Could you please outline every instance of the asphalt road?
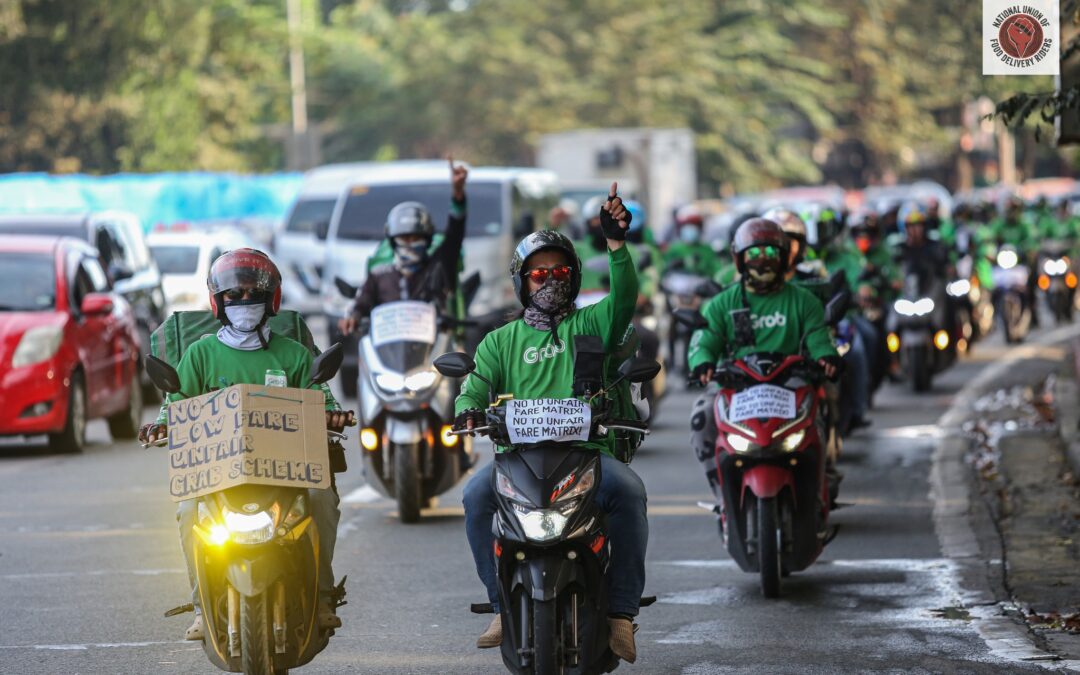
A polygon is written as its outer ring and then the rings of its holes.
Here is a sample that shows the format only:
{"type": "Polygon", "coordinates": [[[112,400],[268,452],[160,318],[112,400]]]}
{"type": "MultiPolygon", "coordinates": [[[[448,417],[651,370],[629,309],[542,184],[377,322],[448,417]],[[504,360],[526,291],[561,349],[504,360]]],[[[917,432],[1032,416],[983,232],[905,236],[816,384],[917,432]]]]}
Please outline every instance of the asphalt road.
{"type": "MultiPolygon", "coordinates": [[[[714,516],[695,505],[710,495],[685,439],[691,394],[675,392],[664,401],[655,431],[633,464],[649,488],[650,536],[646,593],[659,595],[659,602],[640,613],[639,662],[619,672],[706,674],[752,672],[1014,672],[1030,667],[1006,661],[989,651],[970,622],[941,616],[960,602],[951,564],[942,558],[933,529],[927,486],[935,424],[956,392],[1003,349],[990,343],[940,378],[931,394],[916,397],[896,384],[878,394],[875,425],[851,438],[844,449],[842,500],[854,504],[834,514],[842,530],[816,565],[785,580],[782,600],[764,600],[754,575],[740,572],[722,551],[714,516]]],[[[50,456],[42,444],[0,443],[0,673],[216,673],[197,645],[179,640],[192,615],[166,619],[161,613],[189,598],[172,506],[167,495],[165,454],[110,441],[103,421],[90,426],[91,444],[82,456],[50,456]]],[[[416,526],[398,524],[392,504],[364,489],[355,434],[350,438],[353,469],[340,480],[344,500],[335,569],[348,577],[348,604],[340,610],[345,626],[304,673],[503,673],[498,650],[479,651],[472,645],[489,618],[468,613],[468,604],[483,599],[465,540],[459,490],[449,494],[416,526]]]]}

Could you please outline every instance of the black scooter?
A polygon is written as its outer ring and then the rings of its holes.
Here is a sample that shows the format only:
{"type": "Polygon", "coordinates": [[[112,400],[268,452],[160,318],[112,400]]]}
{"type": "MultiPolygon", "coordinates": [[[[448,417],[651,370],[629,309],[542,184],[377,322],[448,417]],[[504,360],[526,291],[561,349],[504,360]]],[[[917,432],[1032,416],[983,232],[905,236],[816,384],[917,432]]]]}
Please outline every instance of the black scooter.
{"type": "MultiPolygon", "coordinates": [[[[618,658],[609,650],[606,577],[611,555],[604,513],[593,500],[601,478],[601,464],[596,452],[571,443],[510,444],[505,406],[496,398],[490,384],[475,372],[474,360],[462,353],[447,353],[434,361],[437,370],[447,377],[460,378],[470,374],[489,384],[487,424],[473,430],[514,451],[495,454],[493,481],[499,507],[492,523],[496,535],[495,551],[504,638],[502,643],[503,662],[511,672],[527,675],[608,673],[618,665],[618,658]]],[[[619,368],[619,377],[606,388],[611,389],[623,379],[642,383],[657,375],[659,364],[646,359],[627,359],[619,368]]],[[[643,422],[607,418],[606,411],[593,409],[593,429],[619,429],[643,434],[649,433],[643,422]]],[[[491,613],[491,604],[472,605],[474,613],[491,613]]],[[[655,598],[642,598],[641,606],[655,602],[655,598]]]]}

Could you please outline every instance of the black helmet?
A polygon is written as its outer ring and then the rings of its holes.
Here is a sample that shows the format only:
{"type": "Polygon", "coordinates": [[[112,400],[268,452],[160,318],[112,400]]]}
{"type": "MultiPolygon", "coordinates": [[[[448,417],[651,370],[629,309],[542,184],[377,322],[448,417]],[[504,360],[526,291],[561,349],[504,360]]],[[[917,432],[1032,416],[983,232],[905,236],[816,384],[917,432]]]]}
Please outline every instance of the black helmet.
{"type": "Polygon", "coordinates": [[[540,251],[550,249],[556,249],[565,253],[572,267],[571,284],[571,302],[576,299],[581,287],[581,262],[573,244],[565,235],[553,230],[542,230],[530,234],[520,241],[513,254],[510,265],[510,273],[514,286],[515,293],[523,306],[528,306],[529,300],[527,287],[522,283],[522,273],[525,263],[530,256],[540,251]]]}
{"type": "Polygon", "coordinates": [[[392,245],[395,237],[409,235],[419,235],[431,241],[434,234],[434,226],[430,215],[426,208],[420,203],[415,201],[401,202],[392,208],[387,217],[385,228],[386,237],[391,240],[392,245]]]}
{"type": "Polygon", "coordinates": [[[740,225],[736,231],[732,245],[732,254],[737,267],[741,274],[745,274],[745,263],[743,259],[743,253],[750,248],[755,246],[770,245],[780,248],[782,268],[786,270],[789,253],[789,244],[786,235],[776,222],[763,218],[751,218],[740,225]]]}

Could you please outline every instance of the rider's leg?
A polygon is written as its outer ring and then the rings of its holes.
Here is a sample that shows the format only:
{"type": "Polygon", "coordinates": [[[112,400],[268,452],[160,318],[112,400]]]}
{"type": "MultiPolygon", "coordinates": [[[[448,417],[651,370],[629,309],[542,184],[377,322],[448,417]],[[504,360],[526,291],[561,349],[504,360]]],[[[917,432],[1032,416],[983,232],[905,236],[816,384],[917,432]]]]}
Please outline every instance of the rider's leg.
{"type": "Polygon", "coordinates": [[[176,516],[178,523],[182,550],[185,560],[190,585],[192,589],[192,600],[195,610],[195,618],[192,624],[185,633],[185,639],[196,640],[202,639],[203,632],[200,601],[198,591],[198,580],[195,574],[193,543],[194,534],[192,529],[195,523],[197,514],[197,503],[195,499],[189,499],[179,502],[176,516]]]}
{"type": "Polygon", "coordinates": [[[490,463],[478,470],[466,485],[463,495],[466,534],[473,555],[477,573],[484,585],[490,602],[498,615],[498,590],[494,552],[494,535],[492,529],[492,522],[497,506],[495,495],[492,486],[492,473],[495,466],[490,463]]]}
{"type": "Polygon", "coordinates": [[[639,476],[627,465],[607,455],[601,455],[601,479],[596,496],[598,506],[607,513],[612,556],[611,569],[608,576],[609,592],[609,614],[632,617],[637,615],[641,596],[645,581],[645,557],[648,540],[648,523],[646,515],[646,494],[645,487],[639,476]]]}
{"type": "Polygon", "coordinates": [[[690,424],[691,428],[690,441],[691,447],[698,460],[701,464],[710,488],[713,492],[718,504],[722,502],[715,456],[715,449],[717,434],[715,418],[715,402],[718,391],[716,384],[710,384],[705,393],[696,400],[692,408],[690,424]]]}
{"type": "Polygon", "coordinates": [[[870,379],[867,349],[860,333],[856,332],[853,339],[847,365],[851,370],[851,383],[853,388],[851,402],[853,407],[852,414],[855,426],[861,426],[866,424],[869,405],[870,387],[869,388],[870,379]]]}
{"type": "Polygon", "coordinates": [[[337,530],[340,519],[339,498],[335,490],[331,489],[313,489],[308,491],[310,503],[310,513],[319,533],[321,551],[318,573],[319,577],[318,590],[321,601],[328,601],[334,586],[334,579],[332,567],[332,561],[336,544],[337,530]]]}

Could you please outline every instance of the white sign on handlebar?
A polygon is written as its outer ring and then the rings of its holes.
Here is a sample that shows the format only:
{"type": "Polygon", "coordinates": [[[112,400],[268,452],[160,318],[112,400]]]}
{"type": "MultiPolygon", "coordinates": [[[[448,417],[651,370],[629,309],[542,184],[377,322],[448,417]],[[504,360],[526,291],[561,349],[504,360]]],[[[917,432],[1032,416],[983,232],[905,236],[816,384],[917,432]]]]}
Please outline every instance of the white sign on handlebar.
{"type": "Polygon", "coordinates": [[[416,342],[434,345],[436,338],[436,311],[434,306],[428,303],[417,301],[401,301],[381,305],[371,310],[371,324],[370,333],[372,345],[377,348],[392,342],[416,342]]]}
{"type": "Polygon", "coordinates": [[[544,442],[587,441],[590,435],[591,423],[591,409],[586,403],[574,398],[554,399],[513,400],[507,401],[506,425],[511,445],[544,442]]]}
{"type": "Polygon", "coordinates": [[[736,422],[756,418],[771,418],[794,419],[796,415],[796,392],[778,386],[761,384],[736,393],[732,397],[728,417],[729,421],[736,422]]]}

